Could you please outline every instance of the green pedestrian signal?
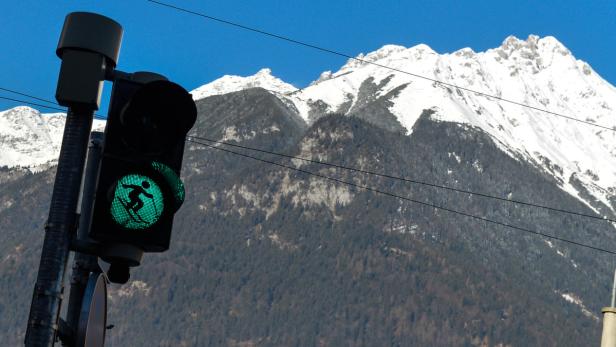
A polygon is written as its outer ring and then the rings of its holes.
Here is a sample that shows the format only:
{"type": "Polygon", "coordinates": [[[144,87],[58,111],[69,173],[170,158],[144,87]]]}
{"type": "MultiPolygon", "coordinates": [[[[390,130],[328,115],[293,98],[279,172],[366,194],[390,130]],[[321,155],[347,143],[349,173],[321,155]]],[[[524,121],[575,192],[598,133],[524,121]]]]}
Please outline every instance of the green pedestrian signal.
{"type": "Polygon", "coordinates": [[[148,228],[158,221],[165,207],[162,191],[155,181],[146,176],[135,174],[130,174],[123,177],[116,183],[110,210],[113,221],[123,228],[131,230],[139,230],[148,228]]]}
{"type": "Polygon", "coordinates": [[[114,76],[113,87],[105,131],[105,136],[89,235],[90,239],[97,242],[97,251],[100,258],[113,265],[108,275],[113,283],[124,283],[128,278],[128,267],[140,265],[143,252],[163,252],[169,249],[174,219],[185,199],[185,187],[180,179],[186,136],[197,119],[197,109],[193,98],[184,88],[155,73],[140,72],[132,74],[119,74],[114,76]]]}

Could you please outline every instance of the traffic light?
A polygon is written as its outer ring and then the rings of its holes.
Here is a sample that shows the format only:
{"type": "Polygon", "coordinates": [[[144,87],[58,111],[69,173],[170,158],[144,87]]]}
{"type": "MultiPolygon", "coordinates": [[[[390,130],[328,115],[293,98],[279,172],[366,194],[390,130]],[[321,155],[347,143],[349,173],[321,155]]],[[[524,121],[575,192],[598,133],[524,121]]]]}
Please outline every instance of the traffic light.
{"type": "Polygon", "coordinates": [[[127,266],[138,266],[143,252],[161,252],[168,249],[174,215],[183,202],[185,193],[180,174],[186,134],[192,127],[196,119],[197,112],[195,104],[190,94],[180,86],[167,80],[157,79],[144,83],[128,78],[118,78],[114,82],[105,135],[105,140],[89,237],[101,244],[99,255],[117,269],[122,268],[120,278],[128,279],[127,266]]]}

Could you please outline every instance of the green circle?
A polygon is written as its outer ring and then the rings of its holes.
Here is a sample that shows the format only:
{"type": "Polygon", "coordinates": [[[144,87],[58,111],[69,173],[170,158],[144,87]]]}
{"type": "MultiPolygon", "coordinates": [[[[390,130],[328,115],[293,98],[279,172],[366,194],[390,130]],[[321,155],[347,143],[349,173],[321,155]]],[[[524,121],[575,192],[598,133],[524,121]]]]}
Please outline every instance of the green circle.
{"type": "Polygon", "coordinates": [[[158,221],[163,211],[164,207],[163,195],[161,190],[154,180],[146,176],[134,174],[124,176],[118,180],[116,184],[110,211],[114,222],[127,229],[136,230],[140,230],[148,228],[158,221]]]}

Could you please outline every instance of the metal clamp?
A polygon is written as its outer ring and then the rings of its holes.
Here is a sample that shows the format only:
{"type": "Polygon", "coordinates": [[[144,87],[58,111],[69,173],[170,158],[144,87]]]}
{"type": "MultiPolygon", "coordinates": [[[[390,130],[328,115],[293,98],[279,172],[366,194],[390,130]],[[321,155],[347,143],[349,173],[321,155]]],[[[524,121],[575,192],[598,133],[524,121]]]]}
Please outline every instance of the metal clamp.
{"type": "Polygon", "coordinates": [[[49,327],[55,331],[59,330],[58,329],[58,325],[56,324],[48,324],[43,322],[46,320],[40,319],[31,319],[28,324],[31,326],[49,327]]]}
{"type": "Polygon", "coordinates": [[[37,296],[46,296],[59,298],[61,301],[63,298],[63,289],[61,292],[57,292],[46,289],[41,286],[37,284],[34,291],[37,296]]]}
{"type": "Polygon", "coordinates": [[[75,213],[75,222],[71,225],[72,224],[58,223],[54,223],[47,221],[44,225],[44,229],[47,233],[51,228],[56,228],[61,230],[65,228],[69,230],[71,232],[76,232],[79,226],[79,214],[75,213]]]}

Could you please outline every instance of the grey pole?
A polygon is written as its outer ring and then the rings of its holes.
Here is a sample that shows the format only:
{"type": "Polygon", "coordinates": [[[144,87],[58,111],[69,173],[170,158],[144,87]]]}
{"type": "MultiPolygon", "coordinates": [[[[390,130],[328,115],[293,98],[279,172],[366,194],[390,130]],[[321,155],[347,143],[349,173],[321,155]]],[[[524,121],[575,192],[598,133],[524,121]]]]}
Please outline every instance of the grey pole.
{"type": "Polygon", "coordinates": [[[611,306],[609,307],[615,307],[616,305],[616,271],[615,269],[613,284],[611,300],[611,306]]]}
{"type": "Polygon", "coordinates": [[[66,18],[56,53],[62,61],[56,92],[56,98],[61,105],[68,106],[68,110],[52,196],[48,220],[45,227],[45,234],[37,278],[33,293],[25,339],[25,346],[42,347],[53,346],[58,335],[59,316],[64,290],[64,280],[69,253],[70,242],[75,232],[77,221],[76,212],[84,167],[85,157],[94,111],[99,107],[103,81],[107,73],[115,67],[121,42],[122,28],[118,23],[106,17],[91,13],[78,12],[69,14],[66,18]]]}
{"type": "Polygon", "coordinates": [[[616,270],[614,276],[613,289],[612,287],[611,307],[605,307],[602,309],[603,317],[603,326],[601,342],[601,347],[616,347],[616,309],[615,305],[616,297],[616,270]]]}
{"type": "Polygon", "coordinates": [[[93,110],[77,110],[69,109],[66,121],[62,147],[58,164],[49,215],[45,230],[45,236],[36,283],[33,295],[25,341],[26,346],[53,346],[58,328],[58,321],[64,289],[64,275],[69,254],[70,239],[76,225],[76,209],[87,143],[93,116],[93,110]]]}
{"type": "MultiPolygon", "coordinates": [[[[102,132],[92,132],[90,135],[90,144],[88,152],[84,178],[84,183],[81,196],[81,210],[78,230],[77,235],[77,240],[86,240],[88,237],[98,173],[102,150],[104,135],[102,132]]],[[[71,282],[67,313],[67,325],[73,334],[77,331],[83,298],[90,273],[98,271],[98,266],[97,257],[92,255],[76,252],[74,258],[71,282]]]]}

